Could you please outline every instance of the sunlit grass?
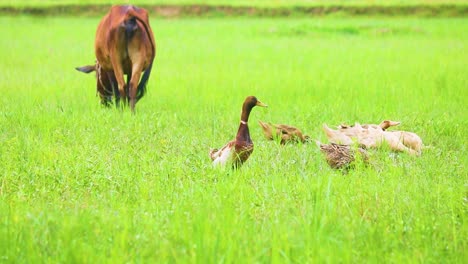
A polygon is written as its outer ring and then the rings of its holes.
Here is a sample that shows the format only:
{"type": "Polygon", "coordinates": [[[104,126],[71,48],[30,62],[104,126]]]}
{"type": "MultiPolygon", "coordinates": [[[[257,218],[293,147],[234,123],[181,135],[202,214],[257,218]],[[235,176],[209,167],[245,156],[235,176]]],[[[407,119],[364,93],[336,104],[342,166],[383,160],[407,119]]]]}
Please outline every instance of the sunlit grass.
{"type": "MultiPolygon", "coordinates": [[[[400,0],[235,0],[231,1],[227,0],[125,0],[118,3],[120,4],[153,5],[214,5],[237,6],[281,7],[282,6],[328,6],[333,5],[356,6],[362,6],[367,5],[372,6],[376,5],[387,6],[424,5],[456,4],[465,5],[467,1],[461,0],[408,0],[404,1],[400,0]]],[[[98,4],[116,4],[115,1],[103,0],[25,0],[0,0],[0,6],[43,6],[66,5],[75,4],[73,5],[98,4]]]]}
{"type": "Polygon", "coordinates": [[[466,119],[468,100],[467,52],[468,24],[466,19],[218,19],[150,20],[157,42],[158,54],[146,96],[136,106],[136,115],[114,109],[102,109],[95,94],[95,77],[76,72],[73,67],[93,63],[93,40],[97,19],[61,18],[1,17],[4,36],[15,36],[0,42],[1,99],[0,122],[0,260],[7,262],[198,262],[202,263],[223,262],[434,262],[461,263],[467,259],[466,191],[467,186],[466,119]],[[296,125],[313,138],[325,141],[320,125],[358,122],[377,123],[385,119],[402,121],[401,129],[417,132],[430,147],[418,158],[382,151],[372,152],[372,166],[359,165],[347,174],[330,169],[315,145],[280,146],[263,138],[258,120],[296,125]],[[227,172],[212,168],[208,154],[209,148],[221,146],[236,135],[243,99],[252,94],[269,105],[268,109],[254,109],[249,123],[256,150],[240,172],[227,172]]]}

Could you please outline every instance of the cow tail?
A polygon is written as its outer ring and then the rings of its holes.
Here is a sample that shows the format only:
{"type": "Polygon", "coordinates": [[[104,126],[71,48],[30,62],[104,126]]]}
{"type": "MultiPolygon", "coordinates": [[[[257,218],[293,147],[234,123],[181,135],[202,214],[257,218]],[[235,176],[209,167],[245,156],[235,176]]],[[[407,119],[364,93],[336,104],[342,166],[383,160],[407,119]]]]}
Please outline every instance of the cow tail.
{"type": "Polygon", "coordinates": [[[143,97],[146,92],[146,85],[148,81],[152,68],[154,58],[156,54],[155,55],[156,51],[155,45],[151,36],[150,31],[147,24],[141,19],[137,16],[135,16],[136,19],[142,23],[145,29],[148,38],[151,44],[153,53],[153,58],[150,64],[146,70],[145,70],[141,80],[137,88],[137,97],[136,99],[137,101],[143,97]]]}
{"type": "Polygon", "coordinates": [[[133,37],[135,31],[136,25],[136,19],[134,16],[127,21],[124,22],[125,28],[126,47],[126,53],[129,54],[128,48],[129,46],[130,41],[133,37]]]}

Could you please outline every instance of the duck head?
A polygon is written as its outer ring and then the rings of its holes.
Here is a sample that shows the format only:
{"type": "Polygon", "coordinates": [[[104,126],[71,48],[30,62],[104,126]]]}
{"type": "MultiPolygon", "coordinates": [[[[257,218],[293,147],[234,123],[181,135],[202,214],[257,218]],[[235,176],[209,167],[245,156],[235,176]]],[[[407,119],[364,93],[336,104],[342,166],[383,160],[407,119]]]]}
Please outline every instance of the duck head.
{"type": "Polygon", "coordinates": [[[385,130],[392,126],[396,126],[400,124],[401,123],[397,121],[385,120],[383,121],[379,124],[380,129],[381,127],[383,131],[384,130],[385,130]]]}
{"type": "Polygon", "coordinates": [[[248,96],[245,100],[243,104],[241,117],[241,121],[247,122],[251,111],[253,107],[257,106],[264,107],[268,107],[268,106],[260,101],[254,96],[248,96]]]}

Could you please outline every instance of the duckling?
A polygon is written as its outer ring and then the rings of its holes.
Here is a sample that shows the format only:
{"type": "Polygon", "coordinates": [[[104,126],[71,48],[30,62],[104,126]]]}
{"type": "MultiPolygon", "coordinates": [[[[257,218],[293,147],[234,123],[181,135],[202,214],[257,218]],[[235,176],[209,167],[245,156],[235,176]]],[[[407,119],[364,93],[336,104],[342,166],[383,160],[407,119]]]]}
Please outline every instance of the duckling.
{"type": "Polygon", "coordinates": [[[281,144],[292,143],[296,143],[300,142],[305,143],[309,140],[309,136],[303,134],[301,130],[295,127],[283,124],[277,124],[267,123],[259,121],[260,126],[261,126],[265,136],[267,139],[272,140],[276,137],[281,137],[281,144]],[[275,133],[275,135],[272,134],[275,133]]]}
{"type": "MultiPolygon", "coordinates": [[[[328,144],[323,144],[317,140],[316,143],[319,148],[320,148],[321,152],[325,154],[326,161],[332,168],[336,169],[340,169],[344,168],[345,169],[349,168],[351,162],[355,161],[355,151],[348,145],[344,145],[332,143],[328,144]]],[[[358,150],[362,157],[364,162],[368,162],[368,157],[367,152],[364,148],[360,146],[358,150]]]]}
{"type": "Polygon", "coordinates": [[[258,100],[255,96],[248,96],[245,100],[242,107],[241,119],[237,134],[235,139],[229,142],[224,146],[220,149],[211,149],[209,153],[210,157],[213,162],[213,165],[217,166],[218,165],[224,166],[228,164],[232,165],[232,168],[235,169],[240,168],[242,165],[249,157],[253,151],[254,145],[250,137],[248,125],[248,121],[250,113],[253,107],[258,106],[263,107],[267,107],[267,105],[258,100]]]}

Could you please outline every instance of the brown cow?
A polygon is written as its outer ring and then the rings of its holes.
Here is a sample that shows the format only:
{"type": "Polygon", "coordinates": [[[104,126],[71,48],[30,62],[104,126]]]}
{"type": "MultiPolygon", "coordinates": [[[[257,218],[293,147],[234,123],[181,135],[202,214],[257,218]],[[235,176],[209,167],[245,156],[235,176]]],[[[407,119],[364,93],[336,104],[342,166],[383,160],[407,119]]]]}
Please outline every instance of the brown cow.
{"type": "Polygon", "coordinates": [[[75,68],[78,70],[87,73],[94,71],[97,73],[97,91],[101,99],[101,103],[107,106],[111,103],[111,99],[114,94],[117,107],[122,97],[125,105],[128,101],[133,112],[136,102],[145,94],[146,86],[151,70],[156,51],[155,43],[153,33],[149,24],[148,14],[145,9],[136,7],[131,5],[124,5],[122,6],[112,6],[108,14],[103,17],[98,26],[96,33],[95,46],[96,64],[75,68]],[[127,83],[125,83],[124,74],[127,75],[127,83]],[[144,72],[142,77],[140,82],[140,77],[142,72],[144,72]]]}

